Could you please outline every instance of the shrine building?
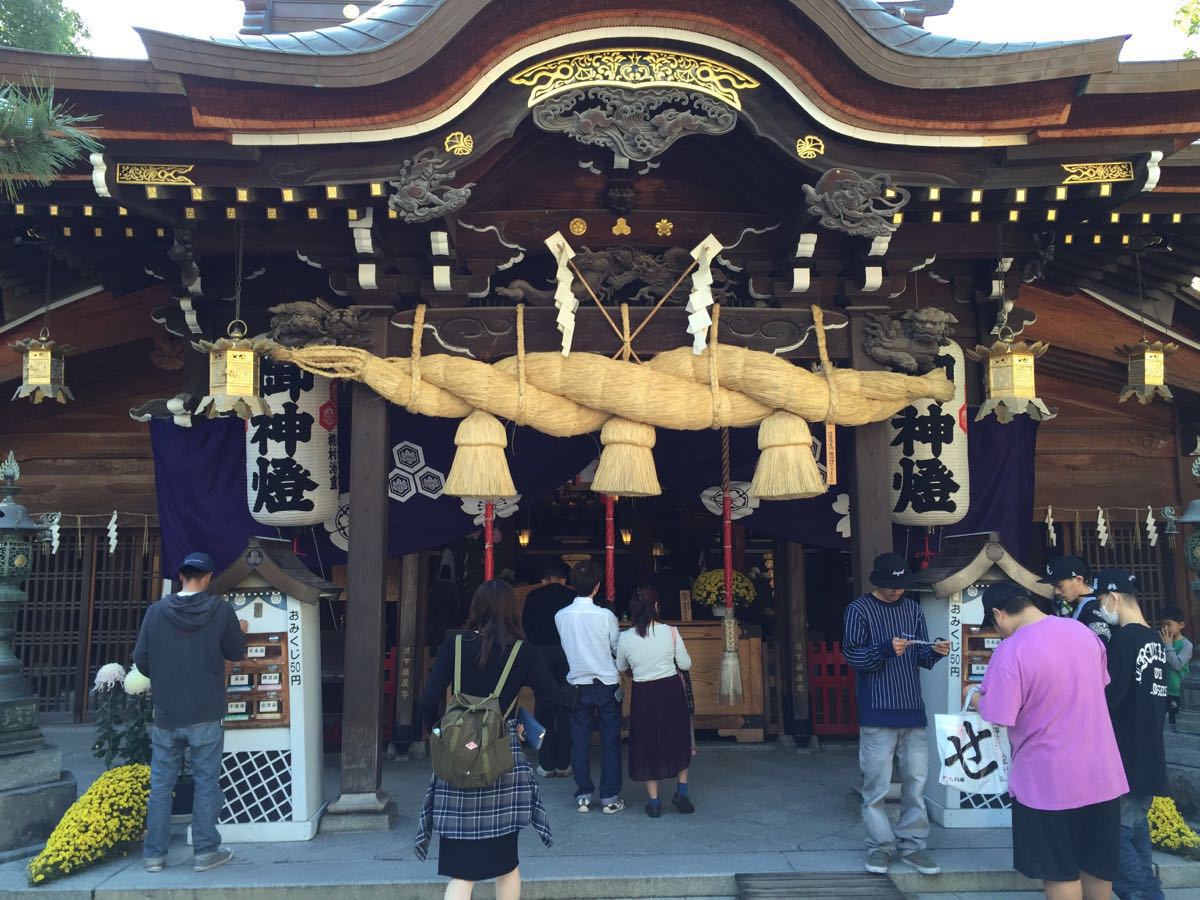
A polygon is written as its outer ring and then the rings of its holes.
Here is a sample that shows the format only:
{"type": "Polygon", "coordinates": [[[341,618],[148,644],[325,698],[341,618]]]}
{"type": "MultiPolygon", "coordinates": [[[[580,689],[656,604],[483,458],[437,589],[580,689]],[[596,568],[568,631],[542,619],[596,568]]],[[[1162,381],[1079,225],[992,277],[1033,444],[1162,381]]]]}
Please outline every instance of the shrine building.
{"type": "MultiPolygon", "coordinates": [[[[927,3],[860,0],[559,0],[388,0],[368,9],[315,0],[248,0],[241,33],[198,38],[142,29],[145,61],[0,50],[0,78],[52,84],[58,101],[89,117],[100,151],[0,208],[0,378],[21,393],[31,338],[64,347],[69,403],[18,397],[0,407],[0,450],[14,449],[31,513],[59,513],[56,544],[40,546],[15,644],[48,722],[86,719],[91,676],[103,662],[127,662],[145,605],[159,598],[187,551],[205,550],[226,570],[255,536],[287,539],[312,575],[343,589],[317,595],[324,748],[341,752],[343,796],[378,796],[383,750],[423,739],[415,703],[435,649],[489,571],[528,592],[553,560],[605,562],[603,595],[620,616],[636,586],[655,586],[697,659],[697,729],[745,742],[855,734],[852,688],[839,661],[842,615],[880,551],[898,550],[917,568],[957,535],[990,534],[1031,572],[1062,552],[1136,572],[1151,612],[1176,603],[1194,616],[1189,585],[1200,554],[1182,516],[1200,492],[1200,149],[1200,61],[1119,62],[1124,37],[1053,43],[990,43],[939,36],[927,3]],[[728,493],[741,702],[720,704],[713,689],[728,629],[712,609],[724,565],[723,500],[728,493]],[[239,389],[235,352],[255,368],[239,389]]],[[[973,671],[962,637],[963,680],[973,671]]]]}

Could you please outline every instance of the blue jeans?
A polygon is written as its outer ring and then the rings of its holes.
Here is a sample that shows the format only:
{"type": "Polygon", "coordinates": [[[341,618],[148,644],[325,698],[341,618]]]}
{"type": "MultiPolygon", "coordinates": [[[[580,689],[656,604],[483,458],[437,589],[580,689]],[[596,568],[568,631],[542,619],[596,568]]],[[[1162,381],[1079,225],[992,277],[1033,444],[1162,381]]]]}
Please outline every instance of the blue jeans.
{"type": "Polygon", "coordinates": [[[195,788],[192,819],[193,851],[197,857],[217,850],[222,842],[216,825],[225,799],[219,784],[223,748],[224,732],[223,724],[218,721],[173,729],[164,729],[152,725],[151,734],[152,754],[146,837],[143,854],[146,859],[166,859],[170,840],[171,818],[173,792],[183,764],[185,749],[190,749],[190,759],[195,788]]]}
{"type": "Polygon", "coordinates": [[[581,686],[579,706],[571,713],[572,764],[577,787],[576,796],[591,796],[596,790],[590,774],[590,753],[593,716],[597,720],[601,741],[601,772],[600,803],[609,803],[619,796],[622,784],[621,753],[620,741],[621,707],[615,697],[616,685],[593,684],[581,686]]]}
{"type": "Polygon", "coordinates": [[[1121,815],[1119,876],[1113,884],[1114,893],[1122,900],[1163,900],[1164,896],[1159,879],[1155,877],[1152,862],[1152,850],[1147,815],[1153,797],[1128,794],[1121,798],[1121,815]]]}

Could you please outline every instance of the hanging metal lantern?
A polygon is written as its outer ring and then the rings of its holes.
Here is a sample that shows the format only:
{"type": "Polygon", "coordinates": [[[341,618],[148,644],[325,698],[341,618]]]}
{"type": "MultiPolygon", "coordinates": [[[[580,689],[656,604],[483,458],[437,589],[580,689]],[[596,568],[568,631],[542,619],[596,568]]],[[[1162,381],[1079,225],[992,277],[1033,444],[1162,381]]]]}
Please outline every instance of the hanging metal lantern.
{"type": "Polygon", "coordinates": [[[36,404],[47,398],[54,399],[63,404],[75,398],[65,383],[65,367],[64,356],[71,348],[58,344],[50,339],[48,329],[43,327],[38,338],[30,338],[10,344],[11,349],[22,355],[22,382],[12,399],[28,397],[36,404]]]}
{"type": "Polygon", "coordinates": [[[1156,394],[1166,400],[1171,400],[1173,396],[1165,381],[1165,358],[1179,349],[1179,344],[1157,341],[1151,342],[1144,338],[1136,344],[1126,345],[1115,348],[1116,352],[1126,358],[1128,371],[1127,382],[1120,395],[1119,401],[1124,402],[1135,395],[1141,404],[1148,404],[1156,394]]]}
{"type": "Polygon", "coordinates": [[[987,362],[987,396],[976,417],[977,422],[993,412],[1003,425],[1011,422],[1014,416],[1023,413],[1038,421],[1053,419],[1057,413],[1049,409],[1036,395],[1035,360],[1043,355],[1050,347],[1043,342],[1027,343],[1023,341],[1014,342],[1012,332],[1005,328],[1000,337],[991,347],[978,346],[973,350],[965,351],[967,356],[977,362],[987,362]]]}
{"type": "Polygon", "coordinates": [[[200,400],[195,414],[210,418],[231,413],[246,420],[257,415],[270,415],[270,406],[260,393],[260,359],[276,346],[272,341],[262,338],[250,339],[246,338],[247,326],[239,319],[234,319],[227,328],[228,337],[213,342],[199,341],[193,344],[194,348],[209,354],[209,393],[200,400]]]}

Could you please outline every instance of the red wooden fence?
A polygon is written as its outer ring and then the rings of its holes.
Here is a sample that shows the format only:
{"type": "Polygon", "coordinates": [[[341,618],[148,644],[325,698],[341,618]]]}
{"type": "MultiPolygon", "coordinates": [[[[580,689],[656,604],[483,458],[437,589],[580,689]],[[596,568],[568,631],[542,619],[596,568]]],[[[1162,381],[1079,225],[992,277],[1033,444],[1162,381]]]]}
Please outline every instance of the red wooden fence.
{"type": "Polygon", "coordinates": [[[853,736],[858,735],[858,727],[854,672],[843,656],[838,642],[809,642],[808,651],[811,706],[813,732],[818,735],[853,736]]]}

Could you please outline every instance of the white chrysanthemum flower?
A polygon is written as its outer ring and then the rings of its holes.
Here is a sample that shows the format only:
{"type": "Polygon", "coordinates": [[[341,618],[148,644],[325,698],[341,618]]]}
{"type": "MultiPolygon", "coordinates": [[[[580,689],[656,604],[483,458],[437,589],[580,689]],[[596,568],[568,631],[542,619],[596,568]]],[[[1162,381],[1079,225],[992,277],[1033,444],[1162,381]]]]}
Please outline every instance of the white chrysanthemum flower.
{"type": "Polygon", "coordinates": [[[136,665],[133,665],[124,679],[124,689],[127,694],[134,695],[139,695],[143,694],[149,690],[151,686],[151,680],[139,671],[136,665]]]}
{"type": "Polygon", "coordinates": [[[118,663],[113,662],[105,665],[100,668],[96,675],[94,685],[97,690],[108,690],[124,682],[126,675],[124,668],[118,663]]]}

